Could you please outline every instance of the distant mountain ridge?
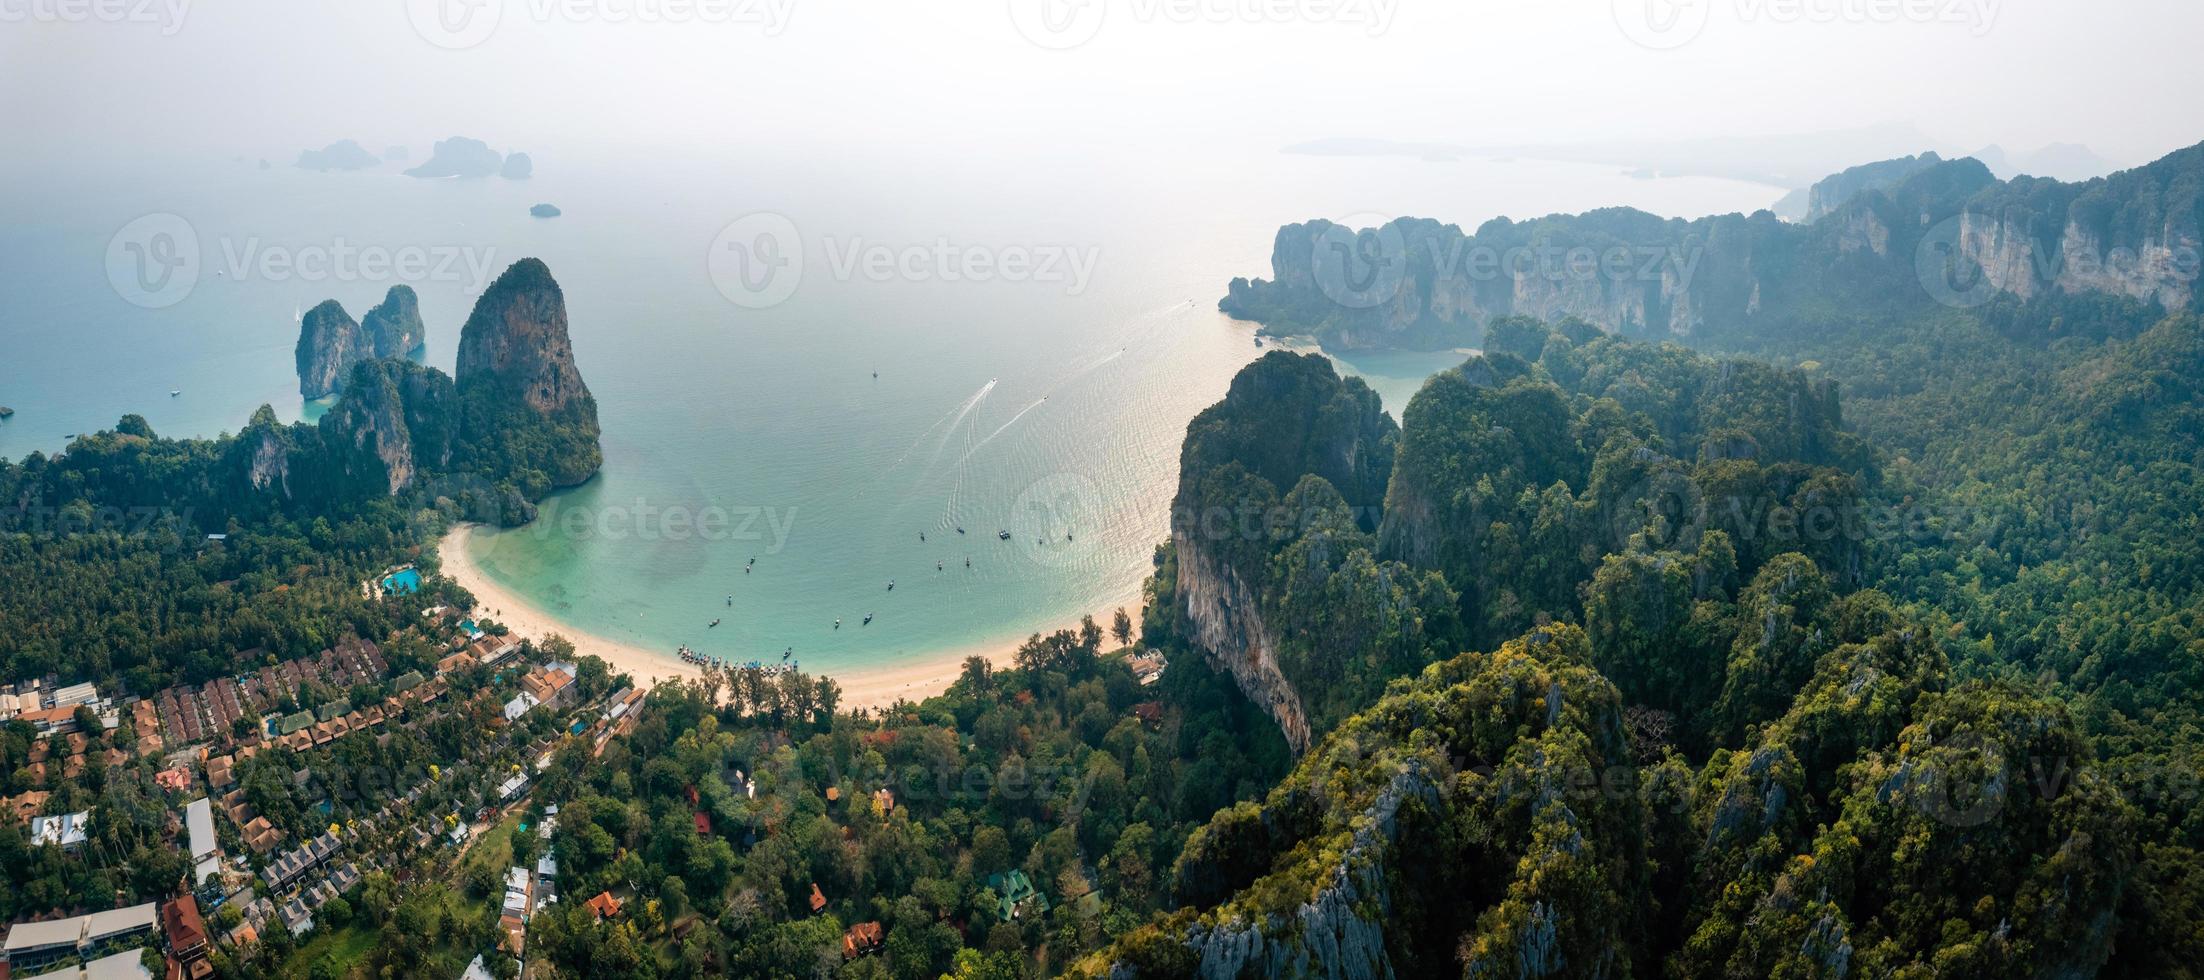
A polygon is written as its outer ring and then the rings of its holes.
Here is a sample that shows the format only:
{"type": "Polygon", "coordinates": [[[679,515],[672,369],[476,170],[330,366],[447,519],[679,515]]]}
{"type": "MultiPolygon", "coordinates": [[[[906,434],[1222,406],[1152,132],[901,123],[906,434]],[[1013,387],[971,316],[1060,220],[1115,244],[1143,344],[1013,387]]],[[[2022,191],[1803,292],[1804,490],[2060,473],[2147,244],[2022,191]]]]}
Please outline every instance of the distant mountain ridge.
{"type": "Polygon", "coordinates": [[[1817,184],[1811,223],[1788,224],[1769,211],[1669,220],[1624,207],[1518,221],[1497,218],[1470,232],[1429,219],[1401,218],[1374,229],[1350,229],[1321,219],[1282,228],[1274,242],[1271,279],[1233,279],[1219,309],[1278,334],[1307,336],[1342,349],[1440,349],[1480,343],[1484,324],[1498,316],[1578,317],[1614,333],[1659,338],[1744,334],[1768,328],[1812,305],[1834,301],[1884,310],[2100,294],[2182,310],[2197,304],[2198,257],[2204,246],[2204,144],[2138,168],[2077,184],[2029,176],[2001,182],[1981,161],[1927,155],[1855,168],[1817,184]]]}

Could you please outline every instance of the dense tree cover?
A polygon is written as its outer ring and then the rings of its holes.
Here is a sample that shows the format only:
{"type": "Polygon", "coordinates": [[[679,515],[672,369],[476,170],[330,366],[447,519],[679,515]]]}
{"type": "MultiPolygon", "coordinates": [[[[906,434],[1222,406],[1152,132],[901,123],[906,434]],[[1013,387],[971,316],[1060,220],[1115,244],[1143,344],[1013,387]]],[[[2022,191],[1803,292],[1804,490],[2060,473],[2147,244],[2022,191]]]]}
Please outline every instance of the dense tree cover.
{"type": "MultiPolygon", "coordinates": [[[[1100,625],[1033,639],[1004,670],[974,661],[946,695],[872,715],[843,713],[832,682],[748,671],[654,692],[635,731],[595,755],[571,742],[540,779],[539,799],[561,801],[562,901],[530,924],[535,969],[583,975],[1016,977],[1057,971],[1282,975],[1333,970],[1430,975],[1846,976],[2191,975],[2204,960],[2204,820],[2193,800],[2204,757],[2200,452],[2204,330],[2193,315],[2106,298],[2065,298],[1954,311],[1789,302],[1758,332],[1714,331],[1736,360],[1612,337],[1580,322],[1491,321],[1483,355],[1430,381],[1395,427],[1365,388],[1315,357],[1267,354],[1190,427],[1171,531],[1147,588],[1141,646],[1173,664],[1149,689],[1104,650],[1100,625]],[[1266,645],[1320,738],[1298,761],[1218,659],[1266,645]],[[1016,869],[1050,902],[1004,923],[989,877],[1016,869]],[[843,961],[842,932],[863,921],[886,927],[881,952],[843,961]],[[601,924],[579,902],[605,889],[629,909],[601,924]],[[1194,606],[1230,611],[1226,645],[1194,606]]],[[[222,672],[229,648],[307,653],[345,631],[384,632],[413,608],[359,597],[358,580],[414,548],[441,518],[483,509],[520,516],[573,441],[554,433],[492,457],[495,480],[439,481],[446,386],[407,368],[370,362],[355,387],[401,411],[422,481],[391,498],[392,460],[348,422],[281,428],[266,414],[237,439],[173,443],[131,418],[53,458],[0,466],[0,497],[23,515],[163,506],[147,530],[0,534],[1,613],[12,667],[62,663],[96,647],[102,673],[142,684],[222,672]]],[[[492,882],[371,882],[352,905],[383,931],[376,969],[441,971],[458,949],[491,949],[492,882]]],[[[64,861],[0,832],[0,869],[27,883],[23,908],[178,875],[147,813],[113,813],[94,860],[64,861]]],[[[469,739],[481,726],[455,718],[349,760],[404,771],[469,739]]],[[[1857,205],[1870,211],[1987,193],[1970,170],[1946,165],[1857,205]]],[[[1864,259],[1803,252],[1829,276],[1878,283],[1864,259]]],[[[262,809],[297,830],[320,818],[270,791],[262,809]]],[[[243,773],[257,786],[301,761],[273,752],[243,773]]],[[[12,771],[30,746],[13,728],[0,743],[12,771]]],[[[130,791],[147,773],[87,775],[130,791]]],[[[364,402],[339,418],[388,418],[364,402]]],[[[2042,210],[2087,210],[2086,194],[2042,210]]]]}
{"type": "Polygon", "coordinates": [[[2204,377],[2204,330],[2192,314],[2167,315],[2134,301],[2084,297],[1997,304],[1894,324],[1870,319],[1809,323],[1749,348],[1760,356],[1811,362],[1817,372],[1845,383],[1849,421],[1889,459],[1881,506],[1925,515],[1909,532],[1867,537],[1869,581],[1937,627],[1962,674],[2020,684],[2071,713],[2121,795],[2141,809],[2139,833],[2124,855],[2135,867],[2118,906],[2115,968],[2134,975],[2175,975],[2204,960],[2195,924],[2204,920],[2204,826],[2195,803],[2196,773],[2204,771],[2204,725],[2193,694],[2204,682],[2204,488],[2204,417],[2197,380],[2204,377]]]}
{"type": "MultiPolygon", "coordinates": [[[[1372,525],[1391,473],[1399,427],[1382,409],[1377,394],[1358,378],[1341,378],[1322,356],[1273,350],[1236,375],[1225,399],[1195,416],[1182,447],[1182,488],[1200,486],[1213,468],[1235,464],[1281,493],[1292,489],[1304,474],[1327,481],[1366,528],[1372,525]]],[[[1182,490],[1174,505],[1184,511],[1179,520],[1202,518],[1205,503],[1182,490]]]]}
{"type": "Polygon", "coordinates": [[[360,589],[376,572],[417,557],[433,530],[458,517],[515,525],[534,518],[533,501],[593,474],[599,461],[595,405],[571,364],[562,301],[542,262],[519,262],[482,297],[467,334],[498,349],[458,383],[439,371],[396,358],[355,363],[341,399],[315,424],[282,425],[265,405],[238,434],[209,439],[163,440],[138,415],[124,416],[114,429],[78,437],[63,454],[0,462],[0,667],[22,679],[56,672],[145,694],[178,680],[196,681],[234,671],[237,651],[260,650],[285,659],[322,649],[344,633],[386,637],[424,602],[387,603],[360,589]],[[535,372],[558,373],[563,401],[546,407],[533,404],[535,372]]]}
{"type": "MultiPolygon", "coordinates": [[[[1173,520],[1176,560],[1215,563],[1215,579],[1241,582],[1316,732],[1371,701],[1387,681],[1474,644],[1492,643],[1541,621],[1582,618],[1586,587],[1601,571],[1602,556],[1634,548],[1678,552],[1692,557],[1688,588],[1696,597],[1728,592],[1779,554],[1798,552],[1855,585],[1861,572],[1856,535],[1862,493],[1881,479],[1862,443],[1844,431],[1834,384],[1753,360],[1719,361],[1678,347],[1617,340],[1575,321],[1556,328],[1510,317],[1494,325],[1500,348],[1430,380],[1410,404],[1395,454],[1391,422],[1318,357],[1274,352],[1242,372],[1229,395],[1190,426],[1173,520]],[[1361,533],[1358,510],[1325,476],[1369,481],[1341,461],[1373,456],[1372,445],[1384,445],[1391,475],[1374,536],[1361,533]],[[1318,415],[1306,405],[1357,405],[1358,420],[1318,415]]],[[[1669,711],[1699,706],[1672,698],[1669,711]]]]}
{"type": "Polygon", "coordinates": [[[1298,690],[1312,725],[1320,731],[1374,698],[1389,678],[1412,672],[1455,648],[1455,597],[1441,577],[1378,558],[1373,534],[1392,467],[1399,429],[1360,379],[1340,377],[1321,356],[1273,351],[1240,372],[1226,398],[1193,420],[1182,452],[1181,483],[1172,512],[1172,565],[1150,590],[1148,636],[1186,636],[1176,563],[1195,561],[1200,583],[1218,580],[1221,604],[1253,603],[1283,675],[1298,690]]]}
{"type": "Polygon", "coordinates": [[[1694,553],[1714,531],[1723,538],[1706,544],[1733,554],[1736,574],[1750,575],[1776,554],[1801,550],[1826,567],[1851,577],[1857,562],[1842,525],[1855,517],[1860,493],[1879,479],[1858,441],[1844,433],[1834,385],[1750,360],[1719,361],[1670,345],[1656,346],[1607,337],[1579,323],[1552,330],[1510,319],[1502,322],[1508,346],[1433,378],[1410,404],[1380,540],[1383,555],[1445,572],[1475,641],[1488,644],[1546,618],[1577,618],[1580,585],[1593,575],[1603,555],[1627,549],[1641,536],[1652,546],[1694,553]]]}
{"type": "MultiPolygon", "coordinates": [[[[1458,589],[1465,644],[1487,646],[1498,631],[1577,636],[1549,619],[1585,623],[1574,659],[1613,686],[1622,775],[1642,807],[1614,848],[1644,860],[1569,901],[1468,898],[1468,916],[1517,916],[1512,932],[1400,918],[1430,895],[1476,896],[1457,883],[1417,892],[1430,847],[1360,865],[1383,847],[1310,844],[1325,819],[1340,833],[1382,825],[1367,794],[1339,811],[1309,806],[1303,784],[1339,778],[1342,752],[1387,759],[1360,772],[1369,786],[1398,773],[1396,755],[1429,746],[1429,725],[1372,734],[1369,719],[1434,684],[1432,671],[1336,729],[1264,804],[1227,810],[1191,839],[1176,870],[1182,908],[1086,963],[1091,971],[1291,973],[1312,968],[1433,970],[1431,949],[1452,947],[1467,974],[1874,975],[2180,975],[2194,969],[2200,881],[2195,815],[2197,634],[2199,392],[2204,353],[2197,320],[2129,302],[2086,297],[1808,326],[1748,350],[1761,360],[1724,360],[1607,337],[1583,325],[1496,320],[1486,355],[1429,382],[1405,415],[1375,554],[1458,589]],[[1652,929],[1626,938],[1596,930],[1614,903],[1655,911],[1652,929]]],[[[1358,675],[1389,645],[1383,628],[1328,635],[1320,649],[1358,675]]],[[[1285,594],[1263,578],[1265,625],[1323,619],[1340,600],[1285,594]]],[[[1537,848],[1473,820],[1495,853],[1454,857],[1545,868],[1537,848]]],[[[1266,568],[1304,529],[1225,553],[1236,571],[1266,568]]],[[[1181,493],[1249,500],[1267,488],[1215,478],[1181,493]]],[[[1569,856],[1598,863],[1579,813],[1569,856]]],[[[1192,623],[1150,615],[1187,636],[1192,623]]]]}
{"type": "Polygon", "coordinates": [[[263,665],[236,661],[239,650],[286,659],[325,649],[343,635],[388,636],[430,597],[392,603],[363,594],[360,583],[416,550],[422,539],[422,521],[394,500],[255,492],[239,458],[245,437],[204,440],[161,440],[132,416],[112,431],[79,437],[66,454],[0,463],[0,499],[10,503],[0,515],[0,660],[11,677],[63,676],[147,695],[175,681],[197,681],[263,665]]]}
{"type": "MultiPolygon", "coordinates": [[[[72,780],[56,780],[45,809],[59,813],[89,811],[88,839],[77,853],[30,843],[29,828],[12,820],[0,822],[0,871],[9,885],[0,889],[0,921],[18,921],[55,910],[96,911],[111,907],[110,895],[162,895],[188,870],[188,858],[168,845],[175,804],[153,781],[153,766],[139,762],[110,767],[103,753],[117,742],[103,739],[93,741],[85,754],[83,774],[72,780]]],[[[18,776],[38,737],[30,726],[16,719],[0,727],[0,771],[18,776]]],[[[67,754],[65,739],[50,739],[50,763],[57,771],[67,754]]],[[[126,728],[114,738],[128,739],[126,728]]]]}
{"type": "MultiPolygon", "coordinates": [[[[2089,974],[2113,953],[2112,912],[2131,876],[2136,818],[2061,705],[2002,684],[1954,681],[1932,634],[1871,590],[1836,599],[1812,562],[1793,554],[1768,564],[1737,600],[1703,616],[1727,644],[1714,658],[1745,733],[1701,735],[1719,745],[1702,762],[1640,729],[1622,693],[1593,666],[1625,654],[1573,625],[1540,627],[1488,654],[1466,654],[1430,668],[1341,725],[1261,803],[1227,809],[1189,839],[1172,873],[1182,907],[1081,964],[1094,976],[1125,968],[1140,976],[1354,974],[1570,975],[1780,976],[2089,974]],[[1775,664],[1805,665],[1795,684],[1775,664]]],[[[1673,611],[1684,615],[1693,600],[1679,589],[1673,611]]]]}
{"type": "Polygon", "coordinates": [[[536,966],[578,976],[810,976],[837,969],[850,976],[1019,976],[1060,967],[1167,906],[1167,869],[1188,833],[1221,807],[1258,797],[1287,767],[1286,746],[1266,719],[1196,658],[1174,666],[1154,686],[1140,686],[1091,620],[1083,629],[1032,638],[1005,669],[974,657],[946,694],[872,714],[836,713],[832,682],[742,669],[653,691],[637,729],[593,759],[577,742],[543,774],[537,798],[565,800],[553,839],[567,901],[537,914],[529,927],[536,966]],[[1048,902],[1002,920],[990,878],[1021,870],[1048,902]],[[881,955],[843,962],[843,931],[860,922],[880,922],[887,932],[881,955]],[[580,901],[605,889],[623,897],[630,911],[602,923],[580,901]],[[828,905],[815,915],[809,902],[815,885],[828,905]]]}

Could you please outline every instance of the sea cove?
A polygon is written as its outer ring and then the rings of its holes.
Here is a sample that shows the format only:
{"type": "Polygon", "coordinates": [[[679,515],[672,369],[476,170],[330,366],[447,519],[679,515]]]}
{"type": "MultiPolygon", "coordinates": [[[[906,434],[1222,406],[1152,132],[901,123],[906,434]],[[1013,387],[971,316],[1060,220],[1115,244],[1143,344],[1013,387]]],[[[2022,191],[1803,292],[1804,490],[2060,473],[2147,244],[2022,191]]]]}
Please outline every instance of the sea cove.
{"type": "MultiPolygon", "coordinates": [[[[478,570],[567,630],[671,658],[677,646],[729,661],[800,662],[805,671],[847,675],[980,652],[1001,653],[1030,633],[1132,606],[1161,539],[1186,423],[1260,353],[1252,327],[1215,311],[1223,282],[1269,271],[1268,243],[1278,225],[1315,214],[1424,213],[1527,216],[1622,202],[1681,216],[1764,207],[1778,192],[1762,185],[1699,178],[1644,180],[1592,165],[1298,156],[1260,147],[1159,161],[1145,154],[1045,154],[980,161],[915,154],[891,168],[851,162],[829,169],[765,154],[732,161],[667,154],[646,183],[583,148],[545,147],[531,180],[420,180],[383,170],[329,174],[206,160],[169,175],[102,173],[65,180],[15,205],[33,220],[0,229],[22,261],[0,275],[18,302],[0,311],[0,326],[25,339],[0,367],[0,396],[20,414],[0,424],[0,450],[16,457],[138,411],[164,436],[234,432],[263,401],[285,419],[316,417],[327,404],[300,399],[289,358],[299,311],[334,297],[357,315],[399,278],[418,293],[428,365],[448,367],[481,276],[528,254],[545,259],[565,289],[576,357],[600,406],[604,467],[585,485],[549,496],[533,525],[468,537],[478,570]],[[100,256],[117,230],[147,212],[184,218],[202,256],[197,280],[178,303],[153,311],[129,303],[106,281],[100,256]],[[97,369],[28,323],[92,322],[122,338],[97,369]],[[729,242],[784,261],[728,272],[729,242]],[[527,213],[548,198],[566,213],[553,223],[527,213]],[[756,239],[761,214],[778,237],[756,239]]],[[[1338,352],[1343,368],[1366,375],[1396,415],[1423,377],[1467,355],[1338,352]]]]}

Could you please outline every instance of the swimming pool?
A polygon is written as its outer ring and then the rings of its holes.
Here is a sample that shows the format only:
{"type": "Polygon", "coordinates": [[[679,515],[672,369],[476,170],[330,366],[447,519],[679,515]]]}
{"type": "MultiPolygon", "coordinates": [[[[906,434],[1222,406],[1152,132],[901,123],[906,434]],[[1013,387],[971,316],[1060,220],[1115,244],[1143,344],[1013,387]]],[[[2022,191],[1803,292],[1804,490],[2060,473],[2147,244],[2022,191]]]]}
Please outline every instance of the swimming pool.
{"type": "Polygon", "coordinates": [[[417,569],[407,568],[386,576],[382,581],[382,587],[386,593],[413,594],[417,592],[421,583],[421,576],[417,569]]]}

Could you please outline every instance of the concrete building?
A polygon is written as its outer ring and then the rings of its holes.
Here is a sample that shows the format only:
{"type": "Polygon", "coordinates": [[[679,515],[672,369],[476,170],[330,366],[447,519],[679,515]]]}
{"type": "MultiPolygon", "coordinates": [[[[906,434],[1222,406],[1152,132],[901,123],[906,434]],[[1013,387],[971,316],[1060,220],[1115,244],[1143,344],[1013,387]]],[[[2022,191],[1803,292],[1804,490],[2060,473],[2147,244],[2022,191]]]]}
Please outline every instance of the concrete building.
{"type": "Polygon", "coordinates": [[[58,846],[68,851],[75,851],[85,843],[88,837],[89,810],[75,813],[53,816],[42,816],[33,818],[30,824],[31,834],[30,842],[37,846],[58,846]]]}
{"type": "Polygon", "coordinates": [[[20,923],[10,929],[0,952],[13,974],[21,975],[73,958],[89,961],[120,950],[135,948],[155,930],[158,908],[153,902],[70,918],[20,923]]]}
{"type": "Polygon", "coordinates": [[[153,974],[145,968],[138,951],[132,950],[112,954],[91,960],[80,966],[71,966],[32,976],[19,978],[19,980],[151,980],[153,974]]]}
{"type": "Polygon", "coordinates": [[[185,811],[187,832],[194,869],[194,886],[200,885],[219,871],[220,861],[219,843],[214,826],[211,803],[207,798],[201,798],[186,805],[185,811]]]}

